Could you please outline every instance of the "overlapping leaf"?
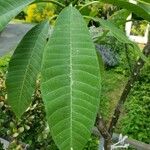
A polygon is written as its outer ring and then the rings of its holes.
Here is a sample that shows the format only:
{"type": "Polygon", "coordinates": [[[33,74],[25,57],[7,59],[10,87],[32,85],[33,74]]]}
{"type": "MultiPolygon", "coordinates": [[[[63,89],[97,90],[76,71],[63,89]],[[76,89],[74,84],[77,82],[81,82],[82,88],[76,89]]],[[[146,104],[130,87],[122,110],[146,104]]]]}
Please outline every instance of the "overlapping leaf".
{"type": "Polygon", "coordinates": [[[7,25],[10,20],[14,17],[26,6],[34,1],[35,0],[0,0],[0,30],[1,32],[3,28],[7,25]]]}
{"type": "Polygon", "coordinates": [[[118,26],[123,25],[126,21],[127,17],[131,14],[130,13],[129,11],[125,9],[121,9],[121,10],[116,11],[109,19],[115,24],[118,26]]]}
{"type": "Polygon", "coordinates": [[[110,31],[110,32],[116,39],[122,43],[130,44],[134,49],[135,50],[137,51],[140,56],[143,60],[148,61],[147,59],[141,51],[138,45],[135,43],[129,40],[128,38],[122,30],[118,28],[114,23],[113,25],[113,22],[109,20],[105,20],[98,18],[93,18],[93,20],[97,21],[98,23],[99,21],[103,28],[104,28],[110,31]]]}
{"type": "Polygon", "coordinates": [[[150,0],[137,0],[140,2],[144,2],[148,4],[150,4],[150,0]]]}
{"type": "Polygon", "coordinates": [[[148,10],[143,8],[145,7],[144,6],[142,7],[139,5],[133,4],[129,2],[126,0],[101,0],[99,1],[103,1],[103,2],[112,4],[122,8],[124,8],[134,13],[138,16],[150,22],[150,15],[148,10]]]}
{"type": "Polygon", "coordinates": [[[80,13],[73,7],[69,6],[62,11],[59,16],[51,38],[46,47],[44,54],[42,72],[42,95],[44,99],[47,115],[48,122],[50,127],[51,133],[56,143],[60,150],[82,150],[90,136],[90,131],[94,123],[98,106],[99,106],[100,90],[100,74],[98,61],[94,45],[92,42],[88,29],[80,13]]]}
{"type": "Polygon", "coordinates": [[[10,61],[8,71],[6,82],[7,89],[8,93],[8,102],[11,106],[17,117],[19,118],[22,114],[29,106],[31,102],[31,97],[35,88],[36,78],[37,80],[37,75],[39,72],[41,68],[41,62],[43,54],[43,50],[46,43],[47,33],[49,28],[48,23],[44,22],[34,27],[27,33],[18,46],[15,51],[10,61]]]}
{"type": "Polygon", "coordinates": [[[150,17],[150,0],[149,3],[145,3],[141,2],[138,3],[138,6],[142,8],[146,11],[147,11],[147,12],[149,15],[150,17]]]}

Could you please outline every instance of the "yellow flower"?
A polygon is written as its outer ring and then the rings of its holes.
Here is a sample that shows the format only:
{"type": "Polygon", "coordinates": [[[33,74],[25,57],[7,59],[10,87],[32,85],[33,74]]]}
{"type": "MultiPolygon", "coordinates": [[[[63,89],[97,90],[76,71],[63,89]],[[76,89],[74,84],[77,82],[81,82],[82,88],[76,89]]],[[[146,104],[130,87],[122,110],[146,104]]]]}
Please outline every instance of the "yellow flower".
{"type": "Polygon", "coordinates": [[[28,22],[39,22],[48,18],[52,18],[50,17],[54,16],[55,7],[51,4],[48,4],[42,5],[33,4],[31,5],[27,8],[27,12],[25,13],[27,13],[26,20],[28,22]]]}
{"type": "Polygon", "coordinates": [[[33,4],[29,6],[31,10],[32,9],[36,9],[37,7],[37,5],[35,4],[33,4]]]}
{"type": "Polygon", "coordinates": [[[37,22],[43,21],[42,20],[42,19],[41,15],[36,15],[35,18],[37,22]]]}

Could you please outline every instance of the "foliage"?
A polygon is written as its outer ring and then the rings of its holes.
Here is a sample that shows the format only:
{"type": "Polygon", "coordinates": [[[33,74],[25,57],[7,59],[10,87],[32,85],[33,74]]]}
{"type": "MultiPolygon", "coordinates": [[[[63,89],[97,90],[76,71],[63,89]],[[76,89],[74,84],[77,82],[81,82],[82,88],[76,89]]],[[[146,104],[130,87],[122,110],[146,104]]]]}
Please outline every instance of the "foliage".
{"type": "Polygon", "coordinates": [[[149,138],[150,140],[150,126],[149,128],[150,120],[149,116],[150,104],[150,96],[149,98],[150,92],[149,86],[150,80],[150,75],[149,77],[150,71],[150,66],[148,65],[146,66],[145,66],[139,79],[129,96],[128,100],[125,105],[125,113],[121,121],[121,127],[120,127],[123,134],[126,134],[133,138],[143,142],[150,143],[149,138]]]}
{"type": "Polygon", "coordinates": [[[129,17],[130,12],[129,11],[125,9],[122,9],[117,11],[112,15],[111,15],[109,19],[116,25],[119,27],[117,28],[121,28],[124,32],[125,23],[127,19],[128,15],[129,17]]]}
{"type": "Polygon", "coordinates": [[[128,45],[126,48],[125,44],[119,42],[118,40],[111,36],[107,36],[99,43],[102,45],[107,45],[105,46],[112,50],[111,51],[115,53],[115,57],[117,54],[118,63],[116,66],[112,67],[109,66],[105,67],[104,71],[102,75],[102,91],[100,105],[100,113],[104,116],[105,120],[109,121],[110,117],[111,117],[115,106],[120,97],[122,91],[124,87],[127,80],[127,77],[129,77],[133,68],[134,64],[138,57],[138,53],[137,52],[133,50],[133,47],[128,45]],[[128,58],[127,59],[127,54],[130,57],[128,58]]]}
{"type": "Polygon", "coordinates": [[[9,63],[11,55],[9,54],[6,55],[2,57],[0,57],[0,73],[2,73],[6,71],[8,63],[9,63]]]}
{"type": "MultiPolygon", "coordinates": [[[[126,80],[127,80],[123,73],[117,72],[116,73],[116,68],[120,67],[119,66],[117,67],[108,69],[104,71],[102,83],[102,92],[101,96],[100,107],[99,111],[108,123],[112,115],[114,108],[115,107],[117,102],[120,97],[120,95],[124,87],[126,80]]],[[[123,68],[122,71],[124,71],[123,68]]]]}
{"type": "MultiPolygon", "coordinates": [[[[45,112],[43,103],[40,96],[40,91],[37,90],[36,95],[32,100],[33,100],[31,107],[25,113],[20,121],[16,118],[14,114],[10,109],[10,108],[7,103],[7,99],[5,83],[5,77],[8,64],[8,62],[10,59],[10,55],[6,56],[5,56],[0,59],[0,109],[0,117],[1,115],[0,122],[0,133],[1,137],[8,139],[13,138],[15,139],[12,142],[11,146],[15,147],[15,150],[19,145],[22,146],[17,142],[20,141],[30,145],[31,150],[37,148],[41,148],[42,146],[45,150],[48,146],[52,146],[56,148],[56,147],[51,137],[49,132],[47,132],[47,125],[45,117],[45,112]]],[[[39,89],[39,85],[38,83],[37,89],[39,89]]]]}
{"type": "Polygon", "coordinates": [[[96,114],[98,107],[100,95],[100,75],[99,66],[94,46],[91,39],[88,29],[85,22],[81,15],[76,9],[70,6],[62,10],[62,11],[57,19],[56,25],[52,34],[50,40],[46,46],[44,53],[43,61],[42,74],[42,84],[41,89],[46,109],[47,117],[48,122],[50,127],[51,133],[57,145],[60,149],[66,150],[71,148],[75,150],[79,150],[82,149],[90,136],[90,131],[94,124],[96,114]],[[64,39],[61,38],[60,35],[64,35],[64,39]],[[74,18],[76,18],[76,22],[74,22],[74,18]]]}
{"type": "Polygon", "coordinates": [[[4,150],[3,145],[0,141],[0,150],[4,150]]]}
{"type": "MultiPolygon", "coordinates": [[[[30,114],[29,111],[37,107],[36,100],[42,100],[40,94],[38,99],[36,94],[32,95],[35,88],[35,83],[42,64],[42,87],[41,85],[42,92],[42,96],[44,100],[44,105],[46,109],[46,114],[51,133],[58,148],[63,149],[79,150],[83,148],[90,137],[91,129],[94,124],[100,97],[100,84],[101,78],[100,76],[102,69],[97,57],[94,46],[82,15],[73,7],[74,3],[77,8],[76,4],[81,4],[77,1],[67,0],[62,4],[57,1],[50,1],[62,7],[66,7],[59,15],[52,36],[48,39],[48,43],[44,51],[45,39],[40,39],[39,29],[34,28],[30,30],[24,38],[19,45],[11,58],[7,81],[8,101],[14,111],[16,110],[17,117],[19,118],[32,100],[32,105],[25,111],[26,116],[20,120],[16,119],[8,106],[5,105],[5,99],[7,99],[7,94],[2,93],[2,103],[1,101],[2,112],[6,113],[5,108],[10,112],[11,118],[7,124],[3,118],[1,121],[3,125],[4,121],[7,126],[14,128],[6,134],[13,137],[13,141],[10,149],[21,149],[18,139],[23,137],[22,132],[24,134],[26,121],[29,120],[31,127],[34,120],[37,121],[34,114],[26,120],[24,120],[30,114]],[[30,51],[27,55],[29,57],[21,57],[24,53],[30,51]],[[20,126],[23,119],[25,123],[21,126],[20,126]],[[19,87],[16,88],[17,82],[19,82],[19,87]],[[16,148],[13,146],[19,143],[19,144],[16,148]],[[69,5],[73,1],[73,6],[69,5]],[[38,52],[42,55],[37,56],[38,52]],[[37,46],[39,42],[41,44],[37,46]],[[41,46],[39,51],[39,46],[41,46]]],[[[32,3],[31,8],[28,11],[32,18],[35,9],[38,6],[31,2],[39,2],[41,1],[27,0],[2,0],[0,3],[0,31],[6,26],[8,22],[18,14],[23,8],[32,3]],[[8,2],[10,5],[7,6],[8,2]]],[[[103,34],[101,38],[105,37],[107,33],[111,36],[115,37],[121,43],[125,44],[126,55],[127,53],[128,45],[136,49],[142,58],[146,60],[144,56],[137,45],[128,39],[122,30],[118,29],[118,26],[111,20],[103,20],[105,19],[86,17],[90,20],[93,20],[102,26],[104,30],[103,34]]],[[[101,0],[110,3],[126,9],[147,20],[150,21],[149,8],[142,1],[136,5],[122,0],[115,1],[113,0],[101,0]]],[[[44,124],[39,123],[43,128],[44,133],[43,140],[50,133],[46,123],[46,119],[44,120],[44,124]]],[[[41,16],[36,16],[35,22],[39,22],[48,15],[54,16],[47,11],[43,12],[41,16]]],[[[86,4],[81,8],[84,8],[90,4],[86,4]]],[[[43,114],[39,113],[39,117],[43,114]]],[[[52,140],[49,136],[48,140],[52,140]]],[[[26,139],[31,135],[30,133],[26,139]]],[[[35,143],[37,141],[31,140],[35,143]]],[[[129,62],[129,57],[127,55],[128,60],[129,62]]],[[[52,19],[49,16],[48,19],[52,19]]],[[[45,118],[45,111],[44,113],[44,118],[45,118]]]]}
{"type": "MultiPolygon", "coordinates": [[[[11,110],[7,103],[6,89],[5,84],[5,77],[8,64],[8,63],[10,59],[10,55],[5,55],[7,56],[3,56],[0,60],[0,71],[1,69],[0,76],[0,117],[1,115],[0,122],[0,136],[4,138],[9,140],[11,139],[12,140],[11,144],[9,148],[10,150],[14,149],[17,150],[17,147],[25,147],[21,144],[28,144],[30,150],[35,150],[35,148],[41,150],[49,149],[52,150],[58,150],[58,149],[51,137],[47,124],[46,119],[46,117],[44,105],[40,95],[41,95],[40,92],[39,87],[40,83],[38,81],[37,84],[37,89],[35,95],[32,99],[32,104],[31,104],[29,109],[25,112],[20,121],[16,118],[14,114],[11,110]]],[[[84,150],[97,150],[98,142],[98,141],[97,137],[93,136],[92,135],[85,147],[84,150]]]]}
{"type": "Polygon", "coordinates": [[[145,21],[133,21],[133,24],[131,30],[131,35],[140,36],[144,36],[145,35],[145,31],[148,24],[148,22],[144,20],[145,21]]]}
{"type": "Polygon", "coordinates": [[[108,19],[117,9],[118,8],[110,4],[106,4],[101,2],[96,2],[96,0],[94,4],[94,1],[92,5],[92,1],[89,1],[89,3],[87,2],[83,2],[85,3],[78,5],[80,6],[79,9],[82,15],[84,15],[94,17],[98,17],[106,19],[108,19]],[[87,5],[89,4],[91,3],[91,5],[87,5]]]}
{"type": "Polygon", "coordinates": [[[28,6],[25,12],[26,12],[26,18],[25,18],[27,22],[35,22],[37,23],[50,18],[54,16],[55,15],[55,11],[56,9],[54,5],[50,3],[40,3],[38,4],[33,4],[28,6]]]}
{"type": "Polygon", "coordinates": [[[41,70],[41,65],[43,54],[43,50],[46,44],[47,34],[49,29],[49,25],[48,22],[42,22],[36,26],[31,29],[24,37],[18,46],[13,54],[9,63],[8,72],[6,82],[7,89],[8,95],[8,102],[11,106],[12,110],[14,110],[15,113],[18,118],[22,115],[24,111],[28,108],[31,102],[31,97],[35,89],[35,85],[36,81],[38,75],[41,70]]]}
{"type": "Polygon", "coordinates": [[[13,0],[1,0],[0,3],[0,8],[1,6],[0,13],[0,31],[2,31],[4,27],[8,24],[9,21],[13,18],[26,6],[34,1],[35,0],[17,0],[19,1],[13,0]]]}
{"type": "Polygon", "coordinates": [[[119,65],[115,68],[114,69],[115,72],[119,74],[121,74],[127,77],[130,75],[136,60],[137,60],[138,56],[138,53],[137,52],[133,50],[133,47],[128,45],[126,46],[122,44],[118,44],[119,47],[120,45],[118,53],[119,57],[119,65]]]}
{"type": "Polygon", "coordinates": [[[141,58],[145,61],[148,61],[144,54],[142,53],[138,45],[135,43],[129,40],[128,38],[123,31],[114,24],[113,21],[109,20],[106,20],[108,21],[98,18],[90,18],[97,22],[99,22],[104,29],[108,32],[109,32],[110,35],[114,37],[120,42],[126,44],[130,46],[132,46],[133,50],[137,52],[141,58]]]}
{"type": "MultiPolygon", "coordinates": [[[[6,100],[7,96],[6,95],[5,78],[5,72],[1,72],[4,74],[1,74],[1,87],[0,91],[2,91],[0,99],[0,108],[1,106],[0,113],[1,118],[0,121],[0,126],[1,130],[0,131],[0,135],[5,138],[5,137],[9,139],[10,137],[14,137],[24,142],[37,145],[37,139],[39,135],[43,135],[41,134],[45,127],[44,126],[46,122],[44,120],[45,118],[44,107],[40,99],[41,98],[36,97],[36,100],[33,100],[33,102],[32,106],[26,113],[22,120],[23,121],[17,121],[17,120],[13,112],[11,111],[9,106],[7,105],[6,100]],[[35,136],[33,136],[31,135],[35,134],[35,136]],[[32,142],[33,140],[33,144],[32,142]],[[27,141],[24,141],[25,140],[27,141]]],[[[7,67],[7,64],[4,60],[3,65],[5,64],[7,67]]]]}
{"type": "Polygon", "coordinates": [[[99,142],[99,138],[94,136],[95,135],[91,135],[91,137],[87,143],[84,149],[82,150],[97,150],[98,148],[99,142]]]}
{"type": "MultiPolygon", "coordinates": [[[[117,127],[117,131],[115,132],[121,133],[125,135],[128,135],[130,139],[131,138],[148,143],[149,143],[150,136],[149,138],[150,132],[149,126],[150,122],[149,118],[150,100],[149,96],[150,92],[149,88],[150,78],[149,76],[150,72],[150,67],[148,63],[143,69],[140,77],[139,80],[136,84],[129,96],[128,100],[125,105],[124,111],[122,116],[121,116],[119,125],[117,127]]],[[[104,72],[102,88],[102,99],[100,103],[101,113],[108,122],[109,120],[116,103],[120,97],[122,91],[125,85],[127,78],[130,74],[129,70],[129,66],[125,63],[123,62],[127,61],[125,53],[121,50],[119,53],[121,57],[121,60],[119,65],[104,72]]],[[[131,59],[132,65],[133,65],[137,57],[138,56],[133,53],[133,51],[129,51],[130,53],[129,55],[131,59]]]]}
{"type": "Polygon", "coordinates": [[[109,3],[117,6],[121,8],[123,8],[129,10],[129,11],[134,13],[138,16],[148,21],[150,21],[150,16],[149,12],[150,12],[148,8],[149,8],[150,5],[146,6],[148,5],[144,5],[142,1],[140,1],[141,3],[136,5],[137,4],[134,4],[124,0],[116,0],[118,1],[114,0],[99,0],[105,2],[105,3],[109,3]],[[142,3],[142,5],[140,4],[142,3]]]}

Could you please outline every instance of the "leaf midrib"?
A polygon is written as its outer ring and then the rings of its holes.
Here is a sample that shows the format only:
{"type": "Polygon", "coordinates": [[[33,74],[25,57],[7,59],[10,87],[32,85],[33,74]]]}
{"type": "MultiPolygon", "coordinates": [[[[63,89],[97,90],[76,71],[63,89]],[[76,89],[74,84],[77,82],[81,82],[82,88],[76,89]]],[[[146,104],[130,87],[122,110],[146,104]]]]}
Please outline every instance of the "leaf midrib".
{"type": "Polygon", "coordinates": [[[70,33],[69,31],[70,35],[69,33],[70,38],[69,36],[70,40],[70,44],[69,42],[70,50],[70,134],[71,138],[69,139],[71,140],[70,143],[71,141],[70,145],[71,143],[70,147],[71,145],[70,149],[73,150],[72,145],[72,115],[73,117],[72,112],[72,87],[73,83],[72,76],[72,49],[73,49],[72,45],[72,41],[71,34],[72,36],[71,29],[71,21],[72,13],[72,9],[71,9],[70,13],[69,17],[70,15],[69,22],[69,29],[70,33]]]}

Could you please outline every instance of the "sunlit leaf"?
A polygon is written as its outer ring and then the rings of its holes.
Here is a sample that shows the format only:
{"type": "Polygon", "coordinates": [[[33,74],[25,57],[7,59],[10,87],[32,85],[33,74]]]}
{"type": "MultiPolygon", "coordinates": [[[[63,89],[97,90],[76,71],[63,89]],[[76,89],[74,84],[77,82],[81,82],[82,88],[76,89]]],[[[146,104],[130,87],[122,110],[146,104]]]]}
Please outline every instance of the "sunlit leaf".
{"type": "Polygon", "coordinates": [[[91,38],[86,24],[81,15],[76,9],[70,6],[63,10],[60,14],[58,18],[52,35],[46,47],[43,60],[42,75],[42,95],[44,99],[47,114],[47,118],[52,136],[57,145],[60,150],[82,150],[84,146],[90,137],[91,132],[90,131],[94,124],[97,110],[99,105],[100,93],[100,77],[99,64],[94,45],[91,38]]]}

